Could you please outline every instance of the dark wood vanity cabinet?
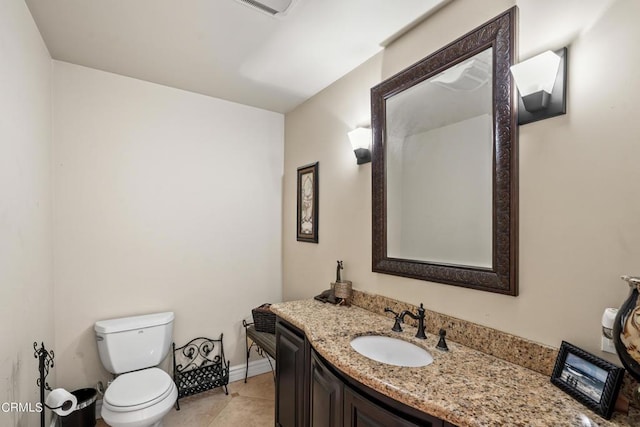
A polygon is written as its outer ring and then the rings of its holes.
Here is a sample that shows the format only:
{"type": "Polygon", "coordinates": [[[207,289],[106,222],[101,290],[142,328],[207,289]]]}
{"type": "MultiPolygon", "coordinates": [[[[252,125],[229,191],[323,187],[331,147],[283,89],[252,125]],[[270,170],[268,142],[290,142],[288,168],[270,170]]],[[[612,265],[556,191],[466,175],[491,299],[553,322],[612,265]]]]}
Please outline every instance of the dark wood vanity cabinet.
{"type": "Polygon", "coordinates": [[[344,386],[342,381],[330,371],[312,350],[310,369],[310,401],[309,412],[310,425],[314,427],[322,427],[343,426],[343,394],[344,386]]]}
{"type": "Polygon", "coordinates": [[[309,411],[310,425],[314,427],[331,427],[335,426],[354,427],[401,427],[417,426],[398,417],[376,405],[347,386],[335,375],[331,371],[312,350],[310,372],[310,402],[309,411]]]}
{"type": "Polygon", "coordinates": [[[305,402],[308,398],[305,375],[308,368],[308,348],[303,333],[296,328],[279,320],[276,325],[276,390],[275,425],[279,427],[300,427],[308,425],[306,419],[305,402]]]}
{"type": "Polygon", "coordinates": [[[276,426],[291,427],[456,427],[437,418],[426,414],[387,397],[342,374],[318,355],[311,347],[301,331],[279,317],[276,324],[276,407],[275,412],[276,426]]]}
{"type": "Polygon", "coordinates": [[[373,402],[347,387],[344,393],[344,426],[355,427],[408,427],[433,426],[433,424],[416,424],[392,413],[373,403],[373,402]]]}

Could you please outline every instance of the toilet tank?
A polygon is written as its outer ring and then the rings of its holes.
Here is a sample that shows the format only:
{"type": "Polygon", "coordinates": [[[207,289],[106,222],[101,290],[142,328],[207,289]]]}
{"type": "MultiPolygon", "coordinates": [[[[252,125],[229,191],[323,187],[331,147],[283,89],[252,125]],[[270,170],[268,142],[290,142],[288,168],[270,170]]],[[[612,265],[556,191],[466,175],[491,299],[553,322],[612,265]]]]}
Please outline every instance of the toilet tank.
{"type": "Polygon", "coordinates": [[[157,366],[167,355],[171,346],[174,316],[174,312],[165,312],[145,315],[97,321],[94,327],[100,359],[103,365],[110,373],[117,374],[157,366]]]}

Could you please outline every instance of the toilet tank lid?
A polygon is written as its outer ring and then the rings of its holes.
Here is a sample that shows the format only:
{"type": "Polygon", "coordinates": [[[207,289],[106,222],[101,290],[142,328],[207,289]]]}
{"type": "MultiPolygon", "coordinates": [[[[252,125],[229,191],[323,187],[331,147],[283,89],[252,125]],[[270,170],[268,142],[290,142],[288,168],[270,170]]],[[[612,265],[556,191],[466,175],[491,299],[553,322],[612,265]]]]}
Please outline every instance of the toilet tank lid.
{"type": "Polygon", "coordinates": [[[156,326],[161,326],[169,323],[174,320],[174,312],[163,312],[144,315],[121,318],[112,319],[97,321],[94,327],[95,331],[101,333],[113,333],[139,329],[156,326]]]}

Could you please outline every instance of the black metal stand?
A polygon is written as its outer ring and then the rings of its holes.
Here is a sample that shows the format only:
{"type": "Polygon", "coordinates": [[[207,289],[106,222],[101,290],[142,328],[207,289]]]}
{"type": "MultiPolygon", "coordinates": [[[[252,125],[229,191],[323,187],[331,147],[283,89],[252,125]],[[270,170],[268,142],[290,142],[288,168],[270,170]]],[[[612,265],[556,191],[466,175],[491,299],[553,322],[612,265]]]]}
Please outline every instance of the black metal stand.
{"type": "MultiPolygon", "coordinates": [[[[39,377],[36,382],[40,390],[40,401],[42,409],[40,413],[41,423],[41,427],[45,427],[45,406],[46,408],[44,397],[45,389],[51,391],[51,388],[46,381],[50,368],[53,368],[54,364],[53,360],[54,358],[54,352],[51,350],[47,351],[42,341],[39,349],[37,342],[33,342],[34,351],[34,357],[39,360],[39,377]]],[[[48,408],[51,409],[58,409],[56,408],[48,408]]]]}
{"type": "Polygon", "coordinates": [[[249,360],[251,349],[255,347],[256,352],[262,357],[267,359],[271,368],[275,382],[275,370],[271,359],[275,359],[276,346],[275,343],[275,336],[276,335],[264,332],[258,332],[255,328],[254,324],[243,320],[242,322],[245,329],[246,362],[245,377],[244,382],[247,383],[249,360]]]}
{"type": "Polygon", "coordinates": [[[173,362],[174,374],[174,381],[178,390],[178,397],[176,401],[176,409],[180,411],[179,399],[188,396],[218,387],[223,387],[226,395],[228,392],[227,385],[229,381],[229,362],[225,360],[222,340],[223,333],[218,340],[203,337],[195,338],[184,346],[177,348],[173,342],[174,358],[173,362]]]}

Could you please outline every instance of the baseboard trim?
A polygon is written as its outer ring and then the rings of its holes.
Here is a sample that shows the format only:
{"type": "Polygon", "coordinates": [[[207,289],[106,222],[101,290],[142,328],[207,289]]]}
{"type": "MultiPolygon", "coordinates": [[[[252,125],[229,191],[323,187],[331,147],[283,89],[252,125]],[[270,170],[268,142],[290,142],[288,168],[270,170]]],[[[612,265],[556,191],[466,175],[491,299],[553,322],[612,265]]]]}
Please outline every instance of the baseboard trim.
{"type": "MultiPolygon", "coordinates": [[[[248,365],[248,373],[247,377],[250,377],[266,373],[271,371],[271,366],[267,358],[262,358],[258,360],[250,361],[248,365]]],[[[237,381],[244,380],[245,374],[246,364],[243,364],[230,367],[229,372],[229,382],[233,382],[237,381]]],[[[268,358],[271,360],[271,364],[275,367],[275,360],[268,358]]]]}
{"type": "MultiPolygon", "coordinates": [[[[248,373],[247,377],[251,377],[263,374],[271,371],[271,366],[267,358],[262,358],[258,360],[250,361],[248,365],[248,373]]],[[[229,382],[244,381],[245,376],[246,364],[244,363],[239,365],[231,366],[229,370],[229,382]]],[[[98,399],[96,402],[96,420],[101,418],[102,399],[98,399]]],[[[271,364],[275,367],[275,360],[268,358],[271,360],[271,364]]]]}

